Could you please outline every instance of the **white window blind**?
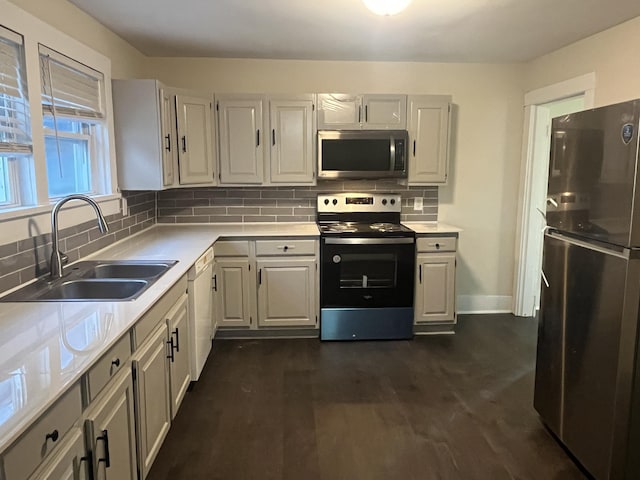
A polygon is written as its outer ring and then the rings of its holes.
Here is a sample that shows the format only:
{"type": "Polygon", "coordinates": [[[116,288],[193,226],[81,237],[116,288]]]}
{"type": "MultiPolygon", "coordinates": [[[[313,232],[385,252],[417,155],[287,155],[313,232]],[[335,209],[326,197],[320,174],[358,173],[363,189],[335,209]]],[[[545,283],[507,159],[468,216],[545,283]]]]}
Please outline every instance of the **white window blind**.
{"type": "Polygon", "coordinates": [[[23,154],[30,154],[32,151],[26,83],[23,38],[12,31],[0,26],[0,153],[23,154]]]}
{"type": "Polygon", "coordinates": [[[40,45],[39,50],[40,54],[42,81],[42,102],[44,112],[56,115],[79,117],[89,119],[99,119],[104,118],[104,75],[74,60],[44,46],[40,45]]]}

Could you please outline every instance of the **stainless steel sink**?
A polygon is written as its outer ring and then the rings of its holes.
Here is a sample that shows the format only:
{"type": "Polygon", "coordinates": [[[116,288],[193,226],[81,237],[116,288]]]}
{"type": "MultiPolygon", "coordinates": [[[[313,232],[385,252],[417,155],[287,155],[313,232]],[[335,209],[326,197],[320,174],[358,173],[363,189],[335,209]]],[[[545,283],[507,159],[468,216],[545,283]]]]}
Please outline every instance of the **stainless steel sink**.
{"type": "Polygon", "coordinates": [[[53,300],[57,301],[64,300],[88,301],[97,300],[111,301],[120,300],[127,300],[132,298],[146,287],[149,282],[145,280],[119,279],[112,279],[83,279],[66,281],[49,289],[41,295],[37,297],[37,300],[53,300]]]}
{"type": "Polygon", "coordinates": [[[88,271],[84,278],[94,278],[98,279],[107,278],[134,279],[144,279],[158,277],[168,270],[172,265],[165,263],[128,263],[121,262],[117,263],[103,263],[96,265],[93,269],[88,271]]]}
{"type": "Polygon", "coordinates": [[[174,261],[154,260],[156,261],[86,261],[78,262],[65,268],[65,273],[63,277],[52,281],[48,277],[37,281],[1,298],[0,302],[83,301],[122,301],[133,300],[139,296],[178,261],[174,261]]]}

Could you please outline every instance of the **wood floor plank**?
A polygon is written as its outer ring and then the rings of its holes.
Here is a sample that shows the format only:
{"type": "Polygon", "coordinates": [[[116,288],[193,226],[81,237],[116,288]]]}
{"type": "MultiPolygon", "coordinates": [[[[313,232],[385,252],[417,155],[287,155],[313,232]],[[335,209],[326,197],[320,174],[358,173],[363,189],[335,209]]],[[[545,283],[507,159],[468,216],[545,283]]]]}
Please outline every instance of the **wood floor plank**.
{"type": "Polygon", "coordinates": [[[311,339],[217,341],[199,382],[189,391],[147,480],[191,479],[242,480],[414,480],[582,480],[586,478],[542,425],[532,405],[537,322],[508,315],[460,316],[456,335],[417,337],[412,341],[325,343],[311,339]]]}

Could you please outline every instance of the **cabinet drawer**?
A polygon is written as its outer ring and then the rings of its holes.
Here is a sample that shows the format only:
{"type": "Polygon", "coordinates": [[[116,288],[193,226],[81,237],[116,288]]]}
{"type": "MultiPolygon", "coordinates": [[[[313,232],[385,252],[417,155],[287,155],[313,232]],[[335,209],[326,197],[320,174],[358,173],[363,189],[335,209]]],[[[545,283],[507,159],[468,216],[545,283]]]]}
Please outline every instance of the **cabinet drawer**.
{"type": "Polygon", "coordinates": [[[76,421],[80,418],[82,411],[81,389],[78,382],[43,415],[27,431],[16,443],[3,454],[4,467],[7,480],[22,480],[27,478],[49,454],[57,448],[66,432],[70,430],[76,421]]]}
{"type": "Polygon", "coordinates": [[[284,239],[282,240],[260,240],[256,241],[256,256],[277,255],[315,255],[315,240],[294,240],[284,239]]]}
{"type": "Polygon", "coordinates": [[[185,275],[159,300],[153,305],[150,309],[134,326],[134,341],[135,349],[139,348],[147,337],[160,323],[165,321],[167,313],[184,293],[187,291],[187,276],[185,275]]]}
{"type": "Polygon", "coordinates": [[[456,250],[456,245],[457,241],[456,237],[418,237],[417,240],[417,252],[422,252],[454,251],[456,250]]]}
{"type": "Polygon", "coordinates": [[[249,256],[249,241],[217,241],[214,246],[214,257],[221,256],[249,256]]]}
{"type": "Polygon", "coordinates": [[[89,371],[85,378],[86,384],[87,400],[87,404],[94,400],[99,393],[114,375],[123,368],[127,368],[128,364],[128,360],[131,354],[131,343],[130,334],[128,333],[114,345],[89,371]]]}

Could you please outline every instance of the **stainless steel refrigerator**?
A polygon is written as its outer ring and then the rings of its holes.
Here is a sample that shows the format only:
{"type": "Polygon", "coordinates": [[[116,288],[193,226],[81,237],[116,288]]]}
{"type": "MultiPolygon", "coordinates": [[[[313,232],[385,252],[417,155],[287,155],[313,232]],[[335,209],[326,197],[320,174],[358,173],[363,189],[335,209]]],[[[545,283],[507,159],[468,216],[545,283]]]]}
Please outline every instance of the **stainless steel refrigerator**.
{"type": "Polygon", "coordinates": [[[640,479],[640,369],[637,356],[640,291],[640,190],[638,174],[640,99],[556,118],[552,122],[547,208],[546,213],[548,229],[544,238],[543,270],[548,286],[543,283],[539,319],[534,405],[544,422],[571,453],[596,479],[640,479]]]}

